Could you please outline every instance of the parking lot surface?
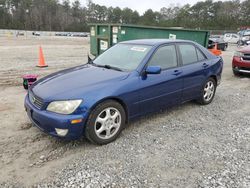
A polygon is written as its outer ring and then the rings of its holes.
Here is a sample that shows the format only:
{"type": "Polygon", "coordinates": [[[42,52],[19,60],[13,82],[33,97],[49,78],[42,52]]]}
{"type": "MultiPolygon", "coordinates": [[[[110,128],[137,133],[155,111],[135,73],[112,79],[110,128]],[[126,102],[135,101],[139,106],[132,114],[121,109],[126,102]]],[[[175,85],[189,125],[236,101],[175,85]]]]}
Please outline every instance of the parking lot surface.
{"type": "Polygon", "coordinates": [[[27,117],[22,103],[27,92],[22,88],[22,74],[37,74],[41,77],[62,69],[86,63],[89,50],[89,42],[87,38],[48,37],[28,38],[22,37],[14,38],[0,37],[0,129],[0,187],[99,187],[231,187],[250,187],[250,76],[235,77],[232,73],[231,66],[232,56],[237,47],[232,44],[222,55],[224,62],[224,67],[221,85],[217,89],[214,100],[210,105],[201,106],[192,101],[174,108],[142,118],[137,121],[130,123],[115,142],[102,146],[93,145],[83,138],[77,141],[64,141],[53,138],[43,133],[31,124],[27,117]],[[38,60],[38,54],[39,44],[43,47],[45,59],[49,67],[41,69],[36,67],[38,60]]]}

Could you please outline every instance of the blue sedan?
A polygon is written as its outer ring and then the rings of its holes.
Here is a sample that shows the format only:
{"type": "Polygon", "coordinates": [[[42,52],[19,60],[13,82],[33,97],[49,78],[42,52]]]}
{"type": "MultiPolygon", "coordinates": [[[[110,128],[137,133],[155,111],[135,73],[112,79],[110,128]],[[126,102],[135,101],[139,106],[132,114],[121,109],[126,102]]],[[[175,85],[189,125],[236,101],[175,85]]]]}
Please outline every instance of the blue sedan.
{"type": "Polygon", "coordinates": [[[77,139],[84,135],[92,142],[98,144],[106,144],[115,140],[128,122],[141,116],[174,106],[188,101],[195,100],[204,105],[211,103],[215,95],[216,89],[220,82],[223,64],[222,58],[215,56],[202,46],[192,41],[180,40],[152,39],[137,40],[122,42],[112,47],[92,61],[90,61],[86,64],[58,72],[52,74],[39,80],[31,86],[25,99],[25,108],[32,123],[43,131],[53,136],[69,139],[77,139]]]}

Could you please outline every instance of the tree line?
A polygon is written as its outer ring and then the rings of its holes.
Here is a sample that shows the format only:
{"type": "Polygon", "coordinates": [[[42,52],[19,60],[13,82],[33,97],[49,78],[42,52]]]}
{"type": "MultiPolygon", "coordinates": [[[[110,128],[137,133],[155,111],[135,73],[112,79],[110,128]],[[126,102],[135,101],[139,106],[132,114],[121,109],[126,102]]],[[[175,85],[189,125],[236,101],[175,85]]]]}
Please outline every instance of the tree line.
{"type": "Polygon", "coordinates": [[[172,5],[168,7],[161,8],[160,11],[154,11],[150,8],[141,15],[135,10],[129,8],[109,7],[103,6],[96,4],[91,0],[87,0],[86,6],[82,6],[79,0],[72,1],[66,0],[61,1],[57,0],[0,0],[0,29],[13,29],[55,31],[89,31],[88,23],[111,23],[134,24],[169,27],[181,27],[197,29],[230,30],[235,30],[241,26],[250,26],[250,0],[246,0],[242,1],[238,0],[224,1],[219,1],[213,2],[212,0],[200,1],[193,5],[188,4],[181,6],[172,5]]]}

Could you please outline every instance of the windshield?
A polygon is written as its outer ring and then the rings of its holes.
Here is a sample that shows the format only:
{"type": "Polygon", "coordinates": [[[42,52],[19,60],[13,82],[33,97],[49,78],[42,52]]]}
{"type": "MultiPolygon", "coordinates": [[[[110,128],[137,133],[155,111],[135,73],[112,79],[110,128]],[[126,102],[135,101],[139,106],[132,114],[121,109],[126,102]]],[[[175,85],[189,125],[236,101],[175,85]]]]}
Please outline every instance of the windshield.
{"type": "Polygon", "coordinates": [[[94,64],[102,66],[110,66],[118,68],[122,70],[129,71],[135,70],[149,51],[152,47],[152,46],[143,45],[125,44],[118,44],[109,49],[99,56],[93,61],[94,64]]]}

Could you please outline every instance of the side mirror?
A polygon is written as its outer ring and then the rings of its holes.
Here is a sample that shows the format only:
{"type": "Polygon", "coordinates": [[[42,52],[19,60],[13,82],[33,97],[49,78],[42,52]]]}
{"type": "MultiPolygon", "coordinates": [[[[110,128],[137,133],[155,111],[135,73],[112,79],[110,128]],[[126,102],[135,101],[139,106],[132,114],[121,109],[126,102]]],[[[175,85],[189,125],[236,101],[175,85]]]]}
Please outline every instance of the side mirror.
{"type": "Polygon", "coordinates": [[[145,71],[147,75],[148,74],[160,74],[161,72],[161,67],[159,66],[148,66],[145,71]]]}

